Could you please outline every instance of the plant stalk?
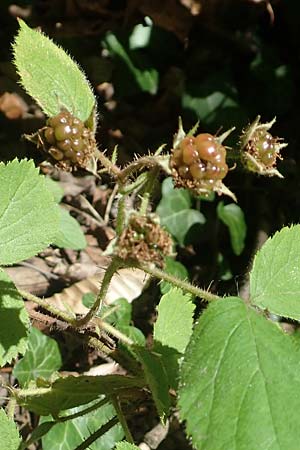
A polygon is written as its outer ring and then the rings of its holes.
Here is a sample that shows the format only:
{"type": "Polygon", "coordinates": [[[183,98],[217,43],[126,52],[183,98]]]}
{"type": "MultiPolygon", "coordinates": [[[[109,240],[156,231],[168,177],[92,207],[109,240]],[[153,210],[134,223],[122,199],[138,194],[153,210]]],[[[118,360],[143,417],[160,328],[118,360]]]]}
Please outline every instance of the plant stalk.
{"type": "Polygon", "coordinates": [[[142,262],[132,262],[131,266],[138,268],[142,270],[152,276],[161,280],[169,282],[173,285],[195,296],[203,299],[208,302],[219,300],[223,297],[213,294],[206,290],[198,287],[185,280],[180,279],[174,276],[169,274],[162,270],[146,263],[142,262]]]}

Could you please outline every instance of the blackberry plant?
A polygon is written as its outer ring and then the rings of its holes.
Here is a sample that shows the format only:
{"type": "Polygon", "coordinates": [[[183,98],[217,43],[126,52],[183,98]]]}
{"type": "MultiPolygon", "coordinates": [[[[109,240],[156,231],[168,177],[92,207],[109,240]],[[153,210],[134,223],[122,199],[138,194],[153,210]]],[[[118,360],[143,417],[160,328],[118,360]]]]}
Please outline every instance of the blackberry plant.
{"type": "MultiPolygon", "coordinates": [[[[183,246],[185,232],[177,228],[179,217],[186,227],[204,222],[204,216],[193,207],[194,196],[197,201],[214,193],[235,196],[222,182],[228,173],[227,152],[244,162],[245,167],[262,175],[280,175],[276,168],[280,149],[286,145],[268,132],[273,122],[262,124],[257,118],[246,130],[235,148],[228,149],[222,144],[229,132],[218,137],[207,133],[184,133],[181,122],[170,153],[160,148],[152,154],[136,158],[123,168],[118,165],[116,151],[110,159],[95,147],[96,104],[94,95],[84,75],[72,59],[44,35],[20,21],[20,30],[14,45],[15,60],[24,88],[35,98],[48,118],[45,126],[35,137],[37,143],[58,167],[69,170],[79,166],[90,170],[89,159],[95,158],[97,174],[107,171],[116,187],[116,237],[110,244],[110,262],[96,297],[92,297],[87,314],[77,315],[70,310],[61,310],[48,301],[17,288],[4,270],[0,268],[0,366],[12,363],[20,355],[24,355],[13,371],[18,383],[5,386],[11,395],[6,412],[0,409],[0,439],[8,450],[26,449],[42,438],[44,450],[60,445],[59,437],[64,436],[75,450],[88,448],[98,441],[100,448],[122,450],[138,449],[129,424],[151,397],[159,418],[165,424],[170,417],[179,417],[194,447],[199,450],[266,449],[296,450],[300,437],[300,415],[289,413],[300,410],[300,379],[298,336],[287,336],[274,320],[274,315],[300,321],[299,295],[300,291],[300,225],[286,227],[269,239],[257,253],[250,274],[249,297],[245,300],[239,297],[224,297],[190,283],[186,272],[173,260],[176,241],[183,246]],[[130,306],[123,300],[121,311],[100,309],[113,276],[122,268],[138,268],[163,283],[152,335],[148,337],[131,325],[130,306]],[[58,348],[52,340],[41,338],[33,328],[25,306],[28,300],[40,306],[43,315],[60,324],[83,340],[85,348],[90,346],[110,361],[118,362],[118,373],[88,375],[56,372],[61,364],[58,348]],[[37,426],[22,441],[14,424],[14,413],[16,404],[41,417],[37,426]],[[158,180],[164,177],[161,200],[155,217],[151,211],[151,198],[158,180]],[[195,307],[199,299],[209,304],[200,316],[195,307]],[[46,67],[41,78],[41,60],[46,67]],[[55,355],[44,361],[43,354],[55,355]]],[[[0,165],[0,264],[4,267],[33,256],[58,239],[61,219],[56,198],[32,161],[16,161],[0,165]]],[[[241,254],[244,245],[236,236],[245,234],[244,218],[236,205],[219,203],[218,213],[222,221],[229,225],[235,254],[241,254]],[[240,219],[232,225],[232,217],[240,219]]]]}

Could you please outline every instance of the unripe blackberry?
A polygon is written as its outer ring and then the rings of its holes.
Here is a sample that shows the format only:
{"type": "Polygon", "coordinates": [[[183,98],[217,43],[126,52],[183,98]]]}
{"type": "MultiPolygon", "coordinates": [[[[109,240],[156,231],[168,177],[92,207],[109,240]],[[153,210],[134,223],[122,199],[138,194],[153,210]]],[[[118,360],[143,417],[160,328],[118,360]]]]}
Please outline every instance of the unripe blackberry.
{"type": "Polygon", "coordinates": [[[220,184],[221,180],[225,177],[228,171],[228,167],[226,163],[226,148],[220,144],[215,137],[207,133],[202,133],[195,137],[191,136],[183,138],[176,148],[174,149],[170,158],[170,165],[177,186],[182,186],[197,191],[209,191],[213,190],[216,184],[220,184]]]}
{"type": "Polygon", "coordinates": [[[84,124],[79,118],[75,117],[67,111],[61,111],[57,116],[47,119],[47,125],[39,134],[43,145],[43,149],[54,159],[56,163],[59,162],[59,167],[69,170],[76,166],[85,167],[91,155],[93,148],[91,144],[92,140],[92,133],[90,129],[86,128],[84,124]]]}
{"type": "Polygon", "coordinates": [[[260,123],[260,116],[258,116],[244,131],[241,137],[241,151],[242,161],[245,167],[249,170],[257,173],[261,175],[282,177],[276,166],[277,159],[282,159],[280,152],[282,148],[288,146],[280,138],[274,137],[268,131],[273,125],[275,123],[275,119],[268,123],[260,123]]]}

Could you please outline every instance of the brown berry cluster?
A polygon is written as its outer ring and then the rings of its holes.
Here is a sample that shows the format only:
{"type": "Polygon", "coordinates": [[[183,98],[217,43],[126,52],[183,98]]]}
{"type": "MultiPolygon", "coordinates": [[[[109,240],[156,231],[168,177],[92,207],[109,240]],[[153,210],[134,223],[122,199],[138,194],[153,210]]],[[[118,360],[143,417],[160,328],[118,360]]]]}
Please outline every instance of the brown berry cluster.
{"type": "Polygon", "coordinates": [[[57,115],[47,120],[47,125],[42,132],[42,140],[46,151],[55,161],[58,165],[66,169],[76,165],[84,167],[88,156],[90,155],[89,144],[89,138],[91,133],[89,129],[85,127],[83,122],[67,111],[62,111],[57,115]]]}
{"type": "Polygon", "coordinates": [[[254,157],[256,161],[262,164],[267,168],[273,167],[276,163],[276,160],[279,155],[277,151],[276,152],[276,147],[277,139],[275,138],[269,133],[264,130],[256,130],[251,139],[248,143],[246,149],[250,155],[254,157]]]}
{"type": "Polygon", "coordinates": [[[215,137],[207,133],[201,133],[195,137],[191,136],[185,137],[173,151],[170,160],[170,165],[172,169],[176,185],[196,190],[202,189],[208,191],[213,190],[214,186],[224,178],[228,171],[228,167],[226,163],[226,151],[225,147],[218,143],[215,137]]]}
{"type": "Polygon", "coordinates": [[[116,254],[123,259],[132,259],[140,261],[153,263],[160,267],[163,267],[165,257],[172,254],[172,240],[169,234],[149,217],[135,215],[131,215],[128,226],[125,228],[118,241],[116,254]]]}

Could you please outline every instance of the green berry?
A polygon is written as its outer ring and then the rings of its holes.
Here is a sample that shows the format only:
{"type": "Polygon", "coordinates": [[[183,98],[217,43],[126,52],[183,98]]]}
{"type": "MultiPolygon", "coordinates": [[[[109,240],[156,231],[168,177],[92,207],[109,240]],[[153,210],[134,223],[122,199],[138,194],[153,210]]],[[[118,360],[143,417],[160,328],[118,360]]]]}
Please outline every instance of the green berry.
{"type": "Polygon", "coordinates": [[[55,139],[54,132],[53,128],[49,127],[47,127],[44,132],[45,139],[46,139],[49,144],[54,145],[56,141],[55,139]]]}
{"type": "Polygon", "coordinates": [[[67,123],[66,125],[60,124],[62,125],[58,125],[54,130],[55,137],[57,141],[62,141],[66,139],[67,138],[71,137],[72,133],[72,128],[67,123]]]}
{"type": "Polygon", "coordinates": [[[58,141],[57,143],[57,147],[64,152],[68,152],[66,151],[71,150],[72,144],[71,140],[69,139],[65,139],[61,141],[58,141]]]}
{"type": "Polygon", "coordinates": [[[77,151],[82,151],[84,148],[85,147],[84,142],[82,139],[74,139],[72,143],[72,147],[74,151],[79,152],[77,151]]]}
{"type": "Polygon", "coordinates": [[[56,160],[59,161],[63,160],[64,156],[63,152],[58,149],[57,149],[53,147],[52,146],[49,150],[49,154],[56,160]]]}
{"type": "Polygon", "coordinates": [[[178,170],[179,175],[183,178],[189,178],[190,176],[190,171],[188,166],[184,165],[183,165],[179,167],[178,170]]]}
{"type": "Polygon", "coordinates": [[[190,165],[192,164],[199,159],[199,154],[196,147],[192,144],[186,145],[188,146],[183,147],[182,156],[183,162],[188,165],[190,165]]]}
{"type": "Polygon", "coordinates": [[[204,164],[200,162],[196,163],[195,163],[190,166],[190,172],[193,178],[197,180],[200,180],[204,178],[205,176],[206,168],[204,164]]]}

